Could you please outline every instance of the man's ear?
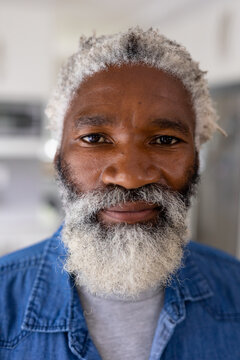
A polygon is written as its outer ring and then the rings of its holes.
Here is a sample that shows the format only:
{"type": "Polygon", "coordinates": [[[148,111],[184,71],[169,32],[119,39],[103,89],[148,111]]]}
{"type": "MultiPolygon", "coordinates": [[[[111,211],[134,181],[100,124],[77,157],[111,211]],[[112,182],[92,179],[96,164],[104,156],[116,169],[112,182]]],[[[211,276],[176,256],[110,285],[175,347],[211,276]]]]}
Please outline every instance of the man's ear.
{"type": "Polygon", "coordinates": [[[60,159],[60,149],[57,149],[56,153],[55,154],[53,162],[55,170],[56,169],[58,168],[58,164],[60,159]]]}

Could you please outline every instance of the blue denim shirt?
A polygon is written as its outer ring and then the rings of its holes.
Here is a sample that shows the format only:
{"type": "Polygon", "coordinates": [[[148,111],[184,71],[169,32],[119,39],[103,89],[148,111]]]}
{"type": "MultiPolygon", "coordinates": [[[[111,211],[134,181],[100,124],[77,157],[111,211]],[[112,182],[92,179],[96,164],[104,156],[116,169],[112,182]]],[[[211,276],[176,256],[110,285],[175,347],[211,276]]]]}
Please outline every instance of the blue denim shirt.
{"type": "MultiPolygon", "coordinates": [[[[76,289],[72,280],[63,269],[62,265],[66,254],[61,242],[61,228],[50,239],[33,246],[5,256],[0,259],[0,360],[7,360],[49,360],[70,360],[76,359],[99,360],[100,357],[89,335],[76,289]]],[[[184,264],[174,278],[170,285],[166,288],[164,306],[159,317],[149,360],[233,360],[240,359],[240,262],[225,253],[190,241],[185,251],[184,264]]]]}

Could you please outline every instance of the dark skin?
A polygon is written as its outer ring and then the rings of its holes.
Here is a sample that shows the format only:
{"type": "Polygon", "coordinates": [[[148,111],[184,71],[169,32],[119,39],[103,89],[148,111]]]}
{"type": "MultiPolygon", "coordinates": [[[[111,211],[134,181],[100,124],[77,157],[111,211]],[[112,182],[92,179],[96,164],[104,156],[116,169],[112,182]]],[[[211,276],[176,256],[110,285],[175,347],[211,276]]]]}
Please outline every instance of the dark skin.
{"type": "MultiPolygon", "coordinates": [[[[195,161],[195,146],[194,142],[195,116],[193,111],[189,94],[180,81],[157,69],[142,65],[124,65],[120,67],[109,66],[107,70],[101,71],[86,79],[81,85],[66,114],[60,153],[61,159],[70,167],[73,180],[80,192],[84,192],[112,185],[118,185],[127,189],[135,189],[151,183],[163,185],[175,191],[181,191],[185,186],[195,161]]],[[[142,203],[121,204],[113,208],[103,210],[99,215],[102,221],[108,224],[123,222],[130,223],[153,220],[158,211],[155,205],[142,203]]]]}

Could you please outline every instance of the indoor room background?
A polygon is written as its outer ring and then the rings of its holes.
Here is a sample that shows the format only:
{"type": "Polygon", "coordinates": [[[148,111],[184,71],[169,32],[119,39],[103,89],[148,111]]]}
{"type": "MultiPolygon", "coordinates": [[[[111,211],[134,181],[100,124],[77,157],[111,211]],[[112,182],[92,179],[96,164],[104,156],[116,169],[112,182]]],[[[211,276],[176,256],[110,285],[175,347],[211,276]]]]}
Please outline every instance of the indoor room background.
{"type": "Polygon", "coordinates": [[[217,247],[240,258],[240,88],[240,2],[236,0],[170,0],[166,1],[152,0],[122,0],[118,1],[100,0],[0,0],[0,255],[42,240],[50,235],[64,219],[54,180],[54,172],[52,162],[56,148],[56,144],[47,128],[47,122],[44,111],[50,93],[54,86],[59,67],[67,57],[77,49],[79,37],[83,34],[90,35],[95,31],[98,35],[116,32],[138,25],[146,29],[150,27],[158,28],[161,33],[185,45],[192,55],[208,73],[210,89],[220,116],[219,124],[228,134],[227,139],[217,132],[212,142],[203,147],[201,151],[201,168],[202,178],[197,199],[194,204],[191,217],[192,238],[197,241],[217,247]]]}

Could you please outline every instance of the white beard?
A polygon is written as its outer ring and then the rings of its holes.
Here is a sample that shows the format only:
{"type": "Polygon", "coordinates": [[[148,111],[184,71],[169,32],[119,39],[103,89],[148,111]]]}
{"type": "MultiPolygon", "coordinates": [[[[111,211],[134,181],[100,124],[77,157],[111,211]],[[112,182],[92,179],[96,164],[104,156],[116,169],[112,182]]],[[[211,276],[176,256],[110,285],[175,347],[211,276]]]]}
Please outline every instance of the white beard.
{"type": "Polygon", "coordinates": [[[118,188],[111,191],[96,191],[79,196],[69,197],[69,191],[62,181],[58,181],[65,206],[66,217],[62,235],[63,241],[67,248],[68,254],[64,269],[75,276],[77,285],[86,287],[89,292],[102,296],[116,295],[126,298],[135,298],[141,293],[151,288],[162,287],[166,285],[180,266],[183,254],[183,250],[188,240],[187,207],[179,197],[169,191],[158,189],[153,186],[152,190],[138,192],[138,200],[157,204],[165,210],[165,221],[159,216],[157,223],[117,224],[107,226],[98,221],[96,215],[101,209],[128,201],[128,189],[124,193],[118,188]]]}

